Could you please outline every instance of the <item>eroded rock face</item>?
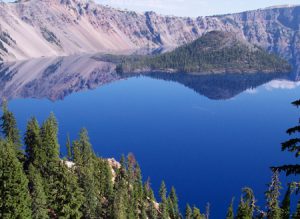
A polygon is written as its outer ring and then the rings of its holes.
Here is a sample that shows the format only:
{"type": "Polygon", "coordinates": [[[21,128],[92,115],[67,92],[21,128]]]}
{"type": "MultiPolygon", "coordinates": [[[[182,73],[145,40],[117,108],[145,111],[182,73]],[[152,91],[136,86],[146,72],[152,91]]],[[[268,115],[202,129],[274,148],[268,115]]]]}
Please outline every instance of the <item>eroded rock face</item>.
{"type": "Polygon", "coordinates": [[[241,37],[246,38],[249,42],[257,44],[270,51],[276,52],[295,63],[300,63],[299,53],[300,41],[299,27],[300,23],[300,6],[282,6],[282,8],[272,8],[227,15],[192,18],[186,18],[171,16],[162,16],[152,12],[147,12],[143,14],[118,10],[97,4],[91,1],[71,0],[29,0],[16,3],[0,3],[0,30],[1,34],[0,40],[3,45],[0,44],[0,57],[4,60],[28,59],[34,57],[68,55],[76,53],[92,53],[96,52],[123,53],[128,53],[134,50],[144,48],[175,47],[196,39],[205,32],[213,30],[233,31],[241,37]]]}

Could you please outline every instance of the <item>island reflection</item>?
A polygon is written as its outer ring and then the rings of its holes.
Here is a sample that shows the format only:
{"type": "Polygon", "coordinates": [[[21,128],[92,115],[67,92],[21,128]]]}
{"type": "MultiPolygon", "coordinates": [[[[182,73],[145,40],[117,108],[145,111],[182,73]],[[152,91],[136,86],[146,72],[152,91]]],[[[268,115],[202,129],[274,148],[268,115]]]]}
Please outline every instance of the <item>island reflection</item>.
{"type": "MultiPolygon", "coordinates": [[[[1,99],[11,100],[17,98],[46,98],[52,101],[61,100],[72,93],[90,89],[94,89],[101,86],[112,82],[138,76],[134,74],[119,75],[115,71],[115,66],[113,63],[102,61],[94,56],[90,55],[78,55],[76,56],[54,58],[44,58],[25,61],[0,64],[0,93],[1,99]]],[[[300,85],[296,82],[299,76],[295,74],[281,74],[277,73],[259,74],[231,74],[209,75],[175,74],[163,73],[149,73],[144,76],[162,80],[177,82],[210,99],[219,100],[224,100],[232,98],[246,90],[253,89],[269,82],[276,81],[276,86],[281,89],[286,83],[291,87],[300,85]]]]}

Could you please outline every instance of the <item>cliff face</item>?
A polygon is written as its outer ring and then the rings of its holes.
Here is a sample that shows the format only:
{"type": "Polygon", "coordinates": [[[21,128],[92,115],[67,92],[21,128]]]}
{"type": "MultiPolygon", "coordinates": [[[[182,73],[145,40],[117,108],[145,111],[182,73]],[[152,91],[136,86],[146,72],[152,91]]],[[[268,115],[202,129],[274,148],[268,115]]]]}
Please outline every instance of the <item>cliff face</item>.
{"type": "Polygon", "coordinates": [[[118,10],[97,4],[91,1],[87,2],[79,0],[29,0],[16,3],[0,3],[0,56],[4,61],[11,60],[33,58],[37,57],[69,55],[77,53],[107,52],[114,53],[128,53],[134,50],[145,48],[174,47],[195,40],[205,32],[213,30],[232,31],[251,42],[277,53],[295,63],[300,63],[300,6],[264,9],[234,14],[206,17],[199,17],[194,19],[169,16],[161,16],[153,12],[147,12],[143,14],[118,10]]]}

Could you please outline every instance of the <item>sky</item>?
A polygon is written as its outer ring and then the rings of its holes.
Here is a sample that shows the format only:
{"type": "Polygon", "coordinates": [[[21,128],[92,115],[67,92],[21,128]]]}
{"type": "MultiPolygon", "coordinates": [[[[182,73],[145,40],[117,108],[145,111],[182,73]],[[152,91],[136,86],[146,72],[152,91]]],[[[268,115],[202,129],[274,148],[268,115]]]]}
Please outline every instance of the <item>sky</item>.
{"type": "Polygon", "coordinates": [[[154,11],[160,14],[182,16],[189,16],[193,17],[221,14],[232,13],[237,12],[268,7],[276,5],[296,4],[300,5],[300,0],[236,0],[94,0],[99,3],[112,6],[117,8],[124,9],[132,10],[140,12],[149,11],[154,11]]]}

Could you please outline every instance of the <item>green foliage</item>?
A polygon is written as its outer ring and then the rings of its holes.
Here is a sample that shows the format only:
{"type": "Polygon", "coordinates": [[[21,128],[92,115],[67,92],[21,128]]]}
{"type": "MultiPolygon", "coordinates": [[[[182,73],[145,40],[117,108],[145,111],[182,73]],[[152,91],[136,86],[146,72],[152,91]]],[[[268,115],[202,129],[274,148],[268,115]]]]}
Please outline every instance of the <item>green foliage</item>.
{"type": "MultiPolygon", "coordinates": [[[[295,157],[298,157],[300,154],[300,136],[299,138],[300,130],[300,126],[299,124],[295,126],[291,128],[290,128],[285,132],[290,135],[294,135],[295,137],[290,139],[285,142],[283,142],[281,147],[282,151],[288,151],[295,154],[295,157]]],[[[277,170],[280,172],[285,172],[287,176],[288,175],[294,174],[296,175],[300,174],[300,166],[299,164],[295,164],[293,165],[284,165],[277,167],[272,167],[273,170],[277,170]]],[[[292,104],[298,107],[300,102],[300,100],[293,102],[292,104]]],[[[300,124],[300,119],[299,122],[300,124]]]]}
{"type": "Polygon", "coordinates": [[[67,150],[67,158],[68,160],[72,160],[72,155],[71,142],[69,134],[67,136],[66,146],[67,150]]]}
{"type": "Polygon", "coordinates": [[[193,214],[193,219],[205,219],[205,215],[201,214],[200,209],[194,206],[193,208],[193,212],[192,216],[193,214]]]}
{"type": "Polygon", "coordinates": [[[238,208],[236,219],[252,219],[254,213],[255,205],[255,198],[252,189],[251,189],[247,187],[242,190],[243,191],[243,195],[241,198],[238,208]]]}
{"type": "Polygon", "coordinates": [[[168,199],[169,207],[169,214],[171,218],[178,219],[180,218],[180,214],[178,204],[178,200],[175,188],[173,187],[172,186],[171,191],[168,199]]]}
{"type": "Polygon", "coordinates": [[[234,211],[233,206],[234,202],[234,198],[233,197],[230,205],[227,211],[226,218],[227,219],[234,219],[234,211]]]}
{"type": "Polygon", "coordinates": [[[72,173],[72,169],[68,169],[63,161],[58,164],[57,169],[53,177],[54,177],[53,185],[51,188],[49,196],[51,196],[50,204],[51,212],[51,217],[65,218],[80,219],[83,214],[80,209],[83,204],[84,200],[83,194],[81,189],[78,184],[76,175],[72,173]]]}
{"type": "Polygon", "coordinates": [[[58,125],[55,117],[53,113],[51,113],[49,117],[42,125],[40,133],[42,142],[42,149],[44,152],[46,156],[46,166],[51,168],[51,165],[59,160],[60,149],[58,141],[58,125]]]}
{"type": "Polygon", "coordinates": [[[159,191],[160,196],[161,200],[161,202],[159,206],[160,213],[161,215],[161,219],[165,219],[169,218],[168,209],[167,192],[166,186],[164,181],[162,181],[159,191]]]}
{"type": "Polygon", "coordinates": [[[97,214],[99,214],[101,204],[97,195],[99,191],[97,187],[95,175],[95,159],[96,157],[91,147],[87,130],[86,129],[82,129],[79,134],[79,140],[75,141],[73,145],[73,151],[74,161],[76,164],[76,168],[75,170],[79,180],[79,186],[83,189],[84,199],[83,206],[82,204],[81,209],[86,218],[95,218],[97,214]]]}
{"type": "Polygon", "coordinates": [[[185,219],[192,219],[193,217],[193,212],[189,204],[186,205],[185,214],[185,219]]]}
{"type": "Polygon", "coordinates": [[[42,177],[38,170],[31,164],[30,163],[28,170],[29,186],[29,190],[31,195],[32,203],[31,207],[32,211],[32,219],[45,219],[49,218],[47,204],[47,198],[44,190],[42,177]]]}
{"type": "Polygon", "coordinates": [[[26,161],[27,165],[32,164],[36,166],[37,167],[41,164],[46,163],[46,159],[47,155],[46,156],[46,151],[42,149],[42,140],[40,134],[40,128],[38,122],[36,118],[32,118],[27,124],[27,126],[24,140],[26,147],[25,151],[26,153],[26,161]]]}
{"type": "Polygon", "coordinates": [[[293,214],[292,218],[295,219],[299,219],[300,217],[300,199],[297,204],[297,208],[295,213],[293,214]]]}
{"type": "Polygon", "coordinates": [[[290,198],[291,194],[291,189],[290,184],[289,186],[282,201],[281,206],[280,206],[282,210],[282,219],[289,219],[290,217],[290,208],[291,202],[290,198]]]}
{"type": "Polygon", "coordinates": [[[279,174],[278,171],[274,171],[273,174],[271,182],[269,185],[269,188],[267,192],[266,191],[267,207],[267,218],[270,219],[278,219],[282,218],[281,215],[281,210],[279,206],[279,200],[281,185],[279,178],[279,174]]]}
{"type": "Polygon", "coordinates": [[[28,180],[23,170],[22,165],[17,158],[16,153],[12,145],[11,141],[0,140],[0,218],[10,219],[23,218],[31,218],[31,201],[30,196],[28,190],[28,180]]]}
{"type": "MultiPolygon", "coordinates": [[[[59,157],[58,130],[57,121],[52,113],[40,128],[38,122],[34,117],[28,122],[24,139],[26,146],[26,159],[24,165],[18,158],[15,143],[10,136],[19,136],[11,133],[18,133],[13,113],[3,119],[3,128],[6,139],[0,139],[0,218],[31,218],[35,219],[42,218],[77,218],[92,219],[96,218],[127,219],[135,218],[146,219],[177,219],[182,218],[179,209],[176,191],[173,186],[168,196],[166,184],[162,181],[159,193],[161,202],[157,203],[149,180],[143,185],[141,170],[133,154],[129,154],[126,160],[123,155],[119,164],[96,156],[90,143],[87,129],[81,129],[78,139],[73,142],[71,148],[69,137],[67,141],[68,149],[68,159],[73,162],[63,160],[59,157]]],[[[287,219],[291,216],[290,209],[291,201],[290,197],[293,190],[299,191],[299,183],[293,182],[286,193],[284,198],[279,208],[280,183],[279,178],[279,170],[274,172],[266,194],[267,202],[267,210],[266,217],[272,219],[287,219]]],[[[241,219],[264,218],[264,212],[260,211],[256,205],[253,191],[249,188],[244,188],[235,219],[241,219]],[[257,217],[256,212],[261,214],[257,217]]],[[[206,214],[201,214],[200,208],[187,206],[185,213],[185,219],[209,219],[209,204],[206,210],[206,214]]],[[[227,211],[226,219],[234,219],[233,199],[227,211]]],[[[300,214],[300,202],[292,217],[298,219],[300,214]]],[[[10,111],[6,108],[4,114],[10,111]]]]}
{"type": "Polygon", "coordinates": [[[21,148],[21,144],[20,135],[19,131],[17,127],[17,123],[14,114],[10,111],[9,111],[7,107],[7,104],[4,100],[3,104],[3,108],[2,106],[3,115],[1,117],[1,124],[0,126],[5,137],[8,141],[12,142],[13,145],[16,151],[16,153],[19,158],[19,159],[23,159],[23,154],[21,148]]]}
{"type": "Polygon", "coordinates": [[[117,65],[116,71],[121,73],[126,72],[140,72],[159,71],[192,72],[199,73],[215,71],[244,72],[255,71],[260,72],[265,71],[282,72],[290,71],[290,66],[286,61],[266,52],[262,49],[256,46],[251,45],[239,39],[232,33],[227,33],[219,31],[213,31],[208,33],[191,43],[180,47],[171,52],[166,53],[154,56],[138,56],[124,57],[121,64],[117,65]]]}

